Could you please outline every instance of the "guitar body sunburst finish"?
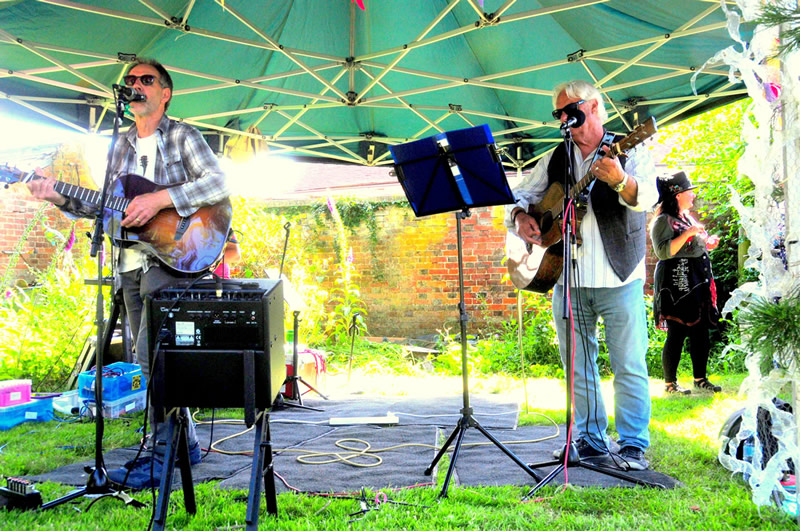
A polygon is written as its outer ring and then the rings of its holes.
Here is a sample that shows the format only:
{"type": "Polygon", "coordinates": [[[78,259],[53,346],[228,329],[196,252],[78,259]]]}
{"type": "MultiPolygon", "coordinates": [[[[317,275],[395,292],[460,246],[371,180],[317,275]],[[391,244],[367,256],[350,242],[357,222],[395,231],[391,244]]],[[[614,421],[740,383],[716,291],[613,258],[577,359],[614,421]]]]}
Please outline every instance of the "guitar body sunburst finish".
{"type": "MultiPolygon", "coordinates": [[[[107,207],[104,213],[104,229],[108,235],[123,247],[132,247],[154,256],[170,268],[183,273],[194,273],[206,270],[215,264],[223,252],[232,217],[232,207],[228,199],[214,205],[202,207],[190,216],[181,217],[175,209],[165,209],[158,212],[147,224],[140,228],[124,228],[119,225],[125,214],[107,207]]],[[[111,196],[132,199],[139,195],[165,189],[137,175],[130,174],[121,177],[115,181],[111,196]]]]}

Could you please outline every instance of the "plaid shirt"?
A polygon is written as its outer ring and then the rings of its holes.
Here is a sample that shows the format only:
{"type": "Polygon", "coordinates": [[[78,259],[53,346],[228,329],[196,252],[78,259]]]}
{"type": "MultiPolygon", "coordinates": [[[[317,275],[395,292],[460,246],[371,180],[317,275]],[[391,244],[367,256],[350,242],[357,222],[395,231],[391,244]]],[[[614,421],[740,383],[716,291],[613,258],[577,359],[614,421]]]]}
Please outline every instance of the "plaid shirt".
{"type": "MultiPolygon", "coordinates": [[[[157,151],[157,158],[154,170],[155,183],[159,185],[180,185],[169,188],[168,192],[177,211],[182,216],[192,215],[199,207],[215,204],[229,196],[229,191],[224,173],[221,169],[216,157],[197,129],[185,123],[172,120],[164,115],[156,129],[157,151]]],[[[112,160],[112,179],[137,171],[137,161],[136,146],[137,130],[135,124],[119,139],[114,148],[112,160]]],[[[95,212],[94,206],[76,199],[70,199],[61,209],[78,216],[93,217],[95,212]]]]}

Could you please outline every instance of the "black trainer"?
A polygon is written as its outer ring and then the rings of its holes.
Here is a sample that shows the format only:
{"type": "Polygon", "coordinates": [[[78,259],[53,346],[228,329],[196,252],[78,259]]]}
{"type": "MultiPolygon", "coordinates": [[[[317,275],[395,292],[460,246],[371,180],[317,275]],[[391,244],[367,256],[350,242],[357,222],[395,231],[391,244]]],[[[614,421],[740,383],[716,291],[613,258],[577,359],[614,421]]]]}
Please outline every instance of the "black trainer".
{"type": "Polygon", "coordinates": [[[721,392],[722,390],[720,386],[713,384],[706,378],[702,378],[702,379],[694,381],[694,386],[697,388],[711,391],[715,393],[721,392]]]}
{"type": "Polygon", "coordinates": [[[621,468],[629,470],[646,470],[649,468],[649,464],[645,458],[645,454],[643,450],[637,447],[631,446],[625,446],[620,449],[618,456],[620,457],[618,464],[621,468]]]}
{"type": "MultiPolygon", "coordinates": [[[[575,440],[575,446],[582,461],[590,464],[606,466],[615,466],[614,462],[610,454],[607,450],[599,450],[590,445],[588,442],[581,438],[575,440]]],[[[556,459],[562,459],[562,449],[557,449],[553,451],[553,457],[556,459]]]]}

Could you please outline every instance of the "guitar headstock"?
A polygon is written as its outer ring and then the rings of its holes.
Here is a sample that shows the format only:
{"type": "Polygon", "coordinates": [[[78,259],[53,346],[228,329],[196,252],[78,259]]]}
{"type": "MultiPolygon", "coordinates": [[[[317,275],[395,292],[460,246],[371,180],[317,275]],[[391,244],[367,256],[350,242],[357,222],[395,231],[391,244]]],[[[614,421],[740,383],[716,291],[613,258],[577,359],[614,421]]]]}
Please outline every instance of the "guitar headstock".
{"type": "Polygon", "coordinates": [[[25,172],[16,168],[13,168],[7,165],[0,165],[0,182],[5,183],[6,189],[10,184],[14,184],[18,182],[27,182],[34,176],[34,172],[25,172]]]}
{"type": "Polygon", "coordinates": [[[617,143],[617,147],[620,152],[626,152],[654,135],[657,131],[656,121],[654,117],[651,117],[643,123],[634,128],[630,133],[617,143]]]}
{"type": "Polygon", "coordinates": [[[24,172],[6,165],[0,165],[0,182],[4,183],[6,188],[11,184],[13,184],[22,181],[24,176],[24,172]]]}

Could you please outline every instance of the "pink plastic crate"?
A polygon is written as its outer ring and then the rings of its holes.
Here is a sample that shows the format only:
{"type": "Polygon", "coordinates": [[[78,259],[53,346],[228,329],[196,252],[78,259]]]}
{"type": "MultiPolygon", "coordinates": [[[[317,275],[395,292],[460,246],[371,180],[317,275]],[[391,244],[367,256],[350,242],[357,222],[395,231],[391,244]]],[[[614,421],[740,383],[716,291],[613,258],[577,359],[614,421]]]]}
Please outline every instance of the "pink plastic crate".
{"type": "Polygon", "coordinates": [[[7,407],[26,403],[31,401],[31,390],[32,380],[6,380],[0,382],[0,407],[7,407]]]}

